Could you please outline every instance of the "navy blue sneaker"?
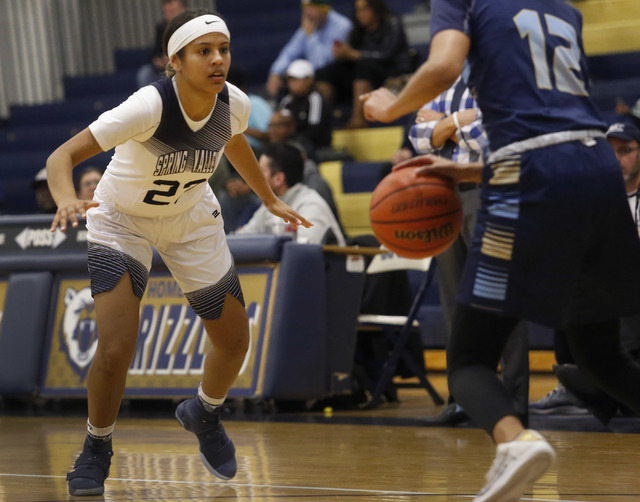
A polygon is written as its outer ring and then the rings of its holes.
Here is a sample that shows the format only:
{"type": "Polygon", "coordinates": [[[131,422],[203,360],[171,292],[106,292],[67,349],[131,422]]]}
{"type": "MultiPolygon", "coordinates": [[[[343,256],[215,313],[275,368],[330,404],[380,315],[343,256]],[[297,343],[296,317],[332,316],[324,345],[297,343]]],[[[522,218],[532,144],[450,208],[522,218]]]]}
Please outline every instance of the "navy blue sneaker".
{"type": "Polygon", "coordinates": [[[237,468],[234,445],[227,435],[220,421],[219,408],[211,412],[206,410],[199,398],[195,397],[180,403],[175,414],[177,419],[184,429],[195,434],[200,444],[200,456],[204,465],[212,474],[221,479],[228,480],[235,476],[237,468]]]}
{"type": "Polygon", "coordinates": [[[103,495],[104,491],[104,483],[109,474],[111,459],[113,455],[111,437],[107,440],[97,440],[87,435],[82,452],[75,462],[73,471],[67,474],[66,478],[69,483],[68,490],[70,495],[75,496],[103,495]]]}

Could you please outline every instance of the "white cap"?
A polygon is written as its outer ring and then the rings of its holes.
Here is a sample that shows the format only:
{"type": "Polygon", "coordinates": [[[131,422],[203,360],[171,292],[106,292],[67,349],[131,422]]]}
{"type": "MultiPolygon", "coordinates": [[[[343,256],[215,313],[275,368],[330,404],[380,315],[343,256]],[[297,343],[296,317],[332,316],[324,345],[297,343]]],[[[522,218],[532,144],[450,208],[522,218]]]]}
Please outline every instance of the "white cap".
{"type": "Polygon", "coordinates": [[[47,181],[47,177],[46,168],[42,168],[36,175],[33,180],[31,186],[33,188],[35,188],[38,183],[47,181]]]}
{"type": "Polygon", "coordinates": [[[287,69],[286,76],[300,79],[314,76],[314,70],[313,66],[309,61],[302,59],[297,59],[290,64],[287,69]]]}

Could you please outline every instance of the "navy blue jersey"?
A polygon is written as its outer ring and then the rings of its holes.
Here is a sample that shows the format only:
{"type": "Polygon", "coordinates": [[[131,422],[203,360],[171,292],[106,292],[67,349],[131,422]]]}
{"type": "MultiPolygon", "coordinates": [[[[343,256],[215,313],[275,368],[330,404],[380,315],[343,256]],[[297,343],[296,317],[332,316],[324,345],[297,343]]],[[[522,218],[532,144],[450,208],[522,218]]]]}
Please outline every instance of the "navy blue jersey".
{"type": "Polygon", "coordinates": [[[492,150],[527,138],[565,130],[605,129],[606,125],[589,96],[588,76],[581,35],[582,19],[580,12],[561,0],[432,0],[431,35],[449,29],[461,30],[471,38],[469,57],[471,71],[469,83],[477,98],[492,150]]]}

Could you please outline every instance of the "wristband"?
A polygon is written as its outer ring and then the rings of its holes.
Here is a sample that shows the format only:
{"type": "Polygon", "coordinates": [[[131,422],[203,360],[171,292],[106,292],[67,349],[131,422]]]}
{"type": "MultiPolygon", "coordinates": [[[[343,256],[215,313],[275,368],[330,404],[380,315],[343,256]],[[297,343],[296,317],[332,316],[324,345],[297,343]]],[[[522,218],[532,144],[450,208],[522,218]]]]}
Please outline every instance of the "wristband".
{"type": "Polygon", "coordinates": [[[458,113],[457,111],[452,114],[453,121],[456,128],[456,130],[460,130],[461,127],[459,121],[458,117],[458,113]]]}

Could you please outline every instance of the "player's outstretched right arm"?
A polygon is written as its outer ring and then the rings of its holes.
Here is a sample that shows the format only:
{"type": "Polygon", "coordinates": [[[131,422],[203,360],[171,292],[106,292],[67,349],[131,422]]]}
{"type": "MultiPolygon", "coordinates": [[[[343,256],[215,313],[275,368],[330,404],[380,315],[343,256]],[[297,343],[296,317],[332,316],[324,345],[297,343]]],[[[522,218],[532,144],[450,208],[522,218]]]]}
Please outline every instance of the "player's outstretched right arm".
{"type": "Polygon", "coordinates": [[[72,173],[73,167],[81,162],[102,152],[101,148],[87,127],[82,131],[57,148],[48,158],[46,164],[48,185],[58,208],[51,226],[52,233],[59,227],[62,231],[66,230],[67,221],[70,221],[74,228],[78,225],[77,215],[86,216],[86,210],[91,207],[96,207],[99,203],[92,201],[78,200],[74,187],[72,173]]]}

